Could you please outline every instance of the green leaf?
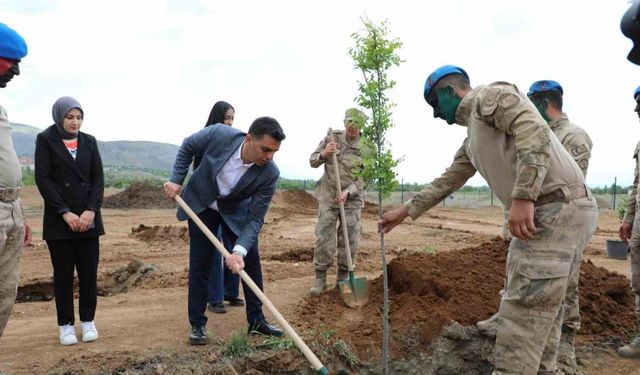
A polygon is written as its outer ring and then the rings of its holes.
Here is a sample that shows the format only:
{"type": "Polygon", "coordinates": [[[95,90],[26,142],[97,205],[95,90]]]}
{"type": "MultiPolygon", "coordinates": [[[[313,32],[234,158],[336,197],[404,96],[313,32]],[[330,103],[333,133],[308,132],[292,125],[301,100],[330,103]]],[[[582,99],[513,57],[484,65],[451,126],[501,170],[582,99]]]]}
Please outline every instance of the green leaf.
{"type": "Polygon", "coordinates": [[[364,29],[351,35],[355,45],[348,49],[348,54],[353,58],[355,68],[361,71],[363,80],[356,83],[359,93],[355,99],[359,106],[370,112],[371,116],[360,129],[362,137],[361,143],[374,152],[363,153],[364,163],[364,168],[356,174],[368,185],[376,185],[382,198],[387,197],[398,186],[397,175],[393,170],[401,160],[394,158],[385,139],[386,133],[393,125],[391,109],[396,105],[390,102],[388,96],[388,91],[394,87],[396,82],[388,78],[388,70],[395,66],[399,66],[403,61],[396,52],[402,45],[399,39],[389,36],[388,22],[384,20],[378,25],[367,19],[363,19],[364,29]]]}

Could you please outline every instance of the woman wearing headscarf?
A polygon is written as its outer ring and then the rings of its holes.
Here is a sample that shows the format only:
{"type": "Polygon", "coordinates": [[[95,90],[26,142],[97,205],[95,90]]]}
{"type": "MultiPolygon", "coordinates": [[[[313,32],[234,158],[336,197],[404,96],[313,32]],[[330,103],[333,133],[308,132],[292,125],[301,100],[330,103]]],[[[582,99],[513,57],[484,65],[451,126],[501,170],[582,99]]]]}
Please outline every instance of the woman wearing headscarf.
{"type": "MultiPolygon", "coordinates": [[[[231,306],[244,306],[244,301],[239,296],[239,284],[240,280],[239,275],[232,273],[228,268],[224,267],[221,254],[216,252],[213,257],[213,264],[207,294],[208,310],[219,314],[227,312],[223,301],[228,301],[231,306]]],[[[232,126],[235,115],[235,110],[233,106],[227,102],[223,101],[218,101],[213,106],[209,116],[205,124],[205,128],[211,125],[222,124],[232,126]]],[[[218,239],[222,242],[227,249],[231,249],[233,245],[227,238],[222,235],[221,229],[217,234],[218,239]]],[[[199,166],[202,159],[202,155],[196,155],[194,158],[193,170],[199,166]]]]}
{"type": "Polygon", "coordinates": [[[97,274],[99,255],[99,237],[105,233],[100,213],[104,189],[104,181],[102,163],[96,140],[93,136],[80,131],[83,123],[84,113],[80,104],[76,99],[69,97],[61,97],[53,104],[52,113],[54,124],[37,135],[35,155],[35,177],[37,186],[44,200],[43,237],[48,246],[53,268],[56,309],[60,343],[64,345],[72,345],[78,342],[75,331],[73,291],[74,268],[77,272],[79,281],[79,317],[81,322],[82,338],[84,342],[94,341],[99,337],[94,321],[97,299],[97,274]]]}

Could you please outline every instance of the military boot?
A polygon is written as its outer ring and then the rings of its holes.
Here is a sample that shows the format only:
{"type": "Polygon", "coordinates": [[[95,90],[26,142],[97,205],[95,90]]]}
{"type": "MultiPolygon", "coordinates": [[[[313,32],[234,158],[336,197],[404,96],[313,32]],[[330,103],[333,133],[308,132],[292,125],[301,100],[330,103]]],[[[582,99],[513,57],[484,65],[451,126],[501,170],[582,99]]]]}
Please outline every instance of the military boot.
{"type": "Polygon", "coordinates": [[[498,320],[498,313],[496,313],[487,319],[482,321],[478,321],[475,326],[479,329],[478,330],[490,336],[495,336],[497,332],[498,320]]]}
{"type": "Polygon", "coordinates": [[[630,343],[618,349],[618,353],[621,357],[628,358],[640,358],[640,335],[637,335],[630,343]]]}
{"type": "Polygon", "coordinates": [[[314,283],[314,284],[310,289],[310,293],[314,296],[318,296],[322,294],[327,288],[326,276],[327,276],[326,270],[324,271],[320,271],[316,270],[316,277],[314,283]]]}
{"type": "Polygon", "coordinates": [[[567,375],[576,375],[583,374],[579,371],[575,352],[574,342],[576,331],[572,329],[566,329],[564,326],[560,338],[559,348],[556,361],[558,370],[559,373],[567,375]]]}

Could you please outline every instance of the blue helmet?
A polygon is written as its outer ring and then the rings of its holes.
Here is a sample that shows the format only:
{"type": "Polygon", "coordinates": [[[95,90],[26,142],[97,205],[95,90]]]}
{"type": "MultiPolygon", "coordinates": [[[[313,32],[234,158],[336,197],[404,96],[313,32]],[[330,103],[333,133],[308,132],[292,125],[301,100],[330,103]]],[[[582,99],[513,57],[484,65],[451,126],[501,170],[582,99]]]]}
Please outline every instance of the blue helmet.
{"type": "Polygon", "coordinates": [[[469,77],[467,73],[461,68],[453,65],[445,65],[440,67],[431,73],[427,78],[425,82],[424,89],[424,99],[429,103],[429,96],[433,88],[438,82],[439,80],[448,75],[455,74],[462,74],[469,82],[469,77]]]}
{"type": "Polygon", "coordinates": [[[633,45],[627,57],[629,61],[637,65],[640,65],[640,1],[634,0],[631,5],[622,17],[620,26],[623,34],[632,41],[633,45]]]}
{"type": "Polygon", "coordinates": [[[634,92],[634,99],[637,100],[640,95],[640,85],[634,92]]]}
{"type": "Polygon", "coordinates": [[[563,89],[561,85],[557,82],[552,80],[540,80],[535,82],[531,85],[528,93],[526,95],[531,96],[537,93],[544,92],[550,92],[554,91],[558,92],[563,96],[563,89]]]}
{"type": "Polygon", "coordinates": [[[14,30],[5,24],[0,22],[0,57],[13,60],[20,60],[27,55],[27,46],[25,40],[14,30]]]}

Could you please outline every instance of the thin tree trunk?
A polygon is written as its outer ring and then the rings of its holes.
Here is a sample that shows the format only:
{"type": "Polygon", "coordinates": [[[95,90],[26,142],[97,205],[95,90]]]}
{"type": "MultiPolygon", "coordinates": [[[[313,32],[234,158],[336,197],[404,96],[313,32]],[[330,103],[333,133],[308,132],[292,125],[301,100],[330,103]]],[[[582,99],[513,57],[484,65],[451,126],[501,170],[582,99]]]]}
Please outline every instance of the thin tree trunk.
{"type": "MultiPolygon", "coordinates": [[[[389,355],[388,345],[389,339],[389,323],[388,325],[389,309],[388,284],[388,278],[386,258],[385,251],[384,234],[381,230],[380,235],[380,244],[381,258],[383,273],[383,334],[382,357],[382,369],[383,375],[389,375],[389,365],[388,361],[389,355]]],[[[379,219],[381,220],[383,216],[382,205],[382,194],[380,185],[378,189],[379,219]]]]}
{"type": "MultiPolygon", "coordinates": [[[[380,235],[380,248],[383,273],[383,331],[382,354],[382,371],[383,375],[389,375],[389,313],[388,278],[384,238],[384,234],[381,230],[380,235]]],[[[381,110],[382,106],[381,99],[382,95],[381,88],[381,78],[382,74],[379,61],[376,61],[376,76],[378,91],[377,98],[377,110],[381,110]]],[[[379,219],[382,220],[383,214],[382,197],[383,193],[380,181],[378,181],[378,193],[379,219]]],[[[377,135],[378,160],[380,160],[383,144],[382,129],[377,135]]],[[[374,29],[373,36],[374,44],[377,44],[376,33],[374,29]]],[[[379,116],[373,121],[379,120],[379,116]]],[[[381,124],[377,124],[377,130],[381,124]]],[[[375,110],[374,115],[375,118],[375,110]]]]}

